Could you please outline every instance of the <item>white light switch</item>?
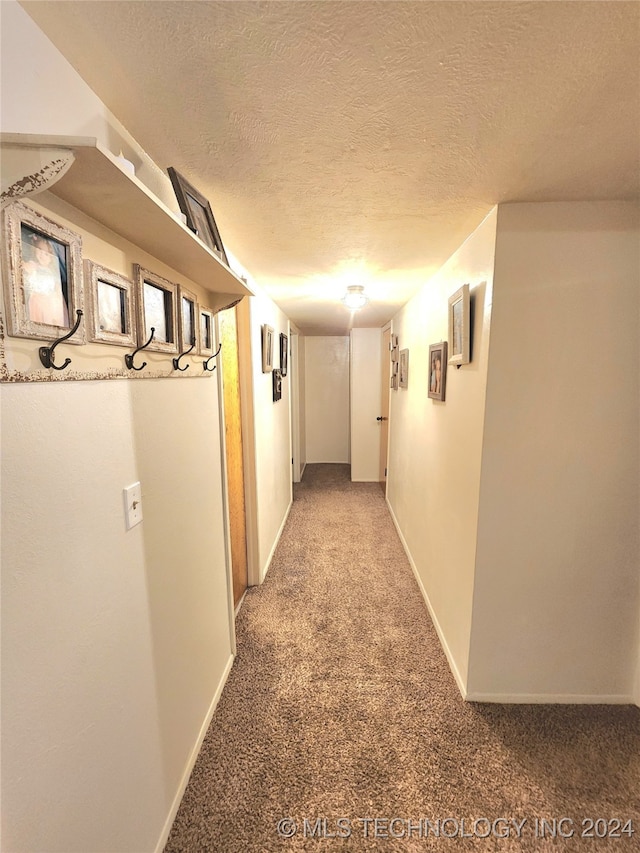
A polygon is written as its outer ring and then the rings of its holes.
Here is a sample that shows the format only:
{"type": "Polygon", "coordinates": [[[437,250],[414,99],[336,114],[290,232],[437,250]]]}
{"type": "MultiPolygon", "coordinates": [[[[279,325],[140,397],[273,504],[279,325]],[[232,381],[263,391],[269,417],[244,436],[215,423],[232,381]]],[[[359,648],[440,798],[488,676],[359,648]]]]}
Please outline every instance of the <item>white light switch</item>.
{"type": "Polygon", "coordinates": [[[143,517],[142,513],[141,498],[141,486],[139,481],[124,489],[125,515],[127,529],[130,529],[141,522],[143,517]]]}

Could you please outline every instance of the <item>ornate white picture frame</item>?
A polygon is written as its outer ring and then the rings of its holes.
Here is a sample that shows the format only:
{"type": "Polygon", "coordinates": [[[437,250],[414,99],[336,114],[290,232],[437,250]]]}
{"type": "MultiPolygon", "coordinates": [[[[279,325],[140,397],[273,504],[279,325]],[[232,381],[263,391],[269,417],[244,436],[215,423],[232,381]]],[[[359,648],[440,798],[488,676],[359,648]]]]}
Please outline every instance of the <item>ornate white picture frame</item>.
{"type": "Polygon", "coordinates": [[[136,293],[139,342],[143,343],[149,340],[154,329],[153,338],[145,347],[146,350],[174,354],[178,352],[178,337],[177,304],[178,285],[134,263],[134,278],[136,285],[136,293]]]}
{"type": "Polygon", "coordinates": [[[84,264],[84,282],[89,294],[87,302],[88,314],[87,330],[89,341],[122,346],[136,346],[136,321],[134,281],[86,258],[84,264]]]}
{"type": "Polygon", "coordinates": [[[469,284],[465,284],[454,293],[448,300],[448,333],[449,353],[448,364],[461,365],[470,363],[470,291],[469,284]]]}
{"type": "Polygon", "coordinates": [[[210,356],[214,354],[215,350],[215,326],[214,315],[210,310],[199,307],[199,354],[205,356],[210,356]]]}
{"type": "MultiPolygon", "coordinates": [[[[7,320],[7,331],[10,336],[43,340],[57,340],[75,325],[78,311],[83,311],[82,238],[78,235],[19,201],[6,206],[2,213],[2,251],[4,291],[7,320]]],[[[81,321],[77,332],[68,340],[69,344],[85,344],[85,323],[81,321]]]]}
{"type": "Polygon", "coordinates": [[[199,353],[200,325],[199,319],[200,315],[199,308],[196,295],[186,288],[180,285],[178,289],[179,319],[178,335],[179,343],[179,353],[185,353],[190,350],[194,354],[199,353]]]}

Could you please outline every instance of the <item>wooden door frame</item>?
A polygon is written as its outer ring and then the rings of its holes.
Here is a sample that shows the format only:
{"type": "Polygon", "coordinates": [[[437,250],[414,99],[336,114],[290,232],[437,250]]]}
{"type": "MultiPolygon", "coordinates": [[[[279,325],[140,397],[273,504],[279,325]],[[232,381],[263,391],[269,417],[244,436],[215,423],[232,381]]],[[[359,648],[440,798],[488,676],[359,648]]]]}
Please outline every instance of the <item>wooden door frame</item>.
{"type": "MultiPolygon", "coordinates": [[[[391,435],[391,396],[389,396],[388,410],[387,415],[388,419],[387,436],[387,443],[385,465],[386,472],[384,493],[386,499],[389,471],[389,450],[391,442],[390,433],[391,435]]],[[[392,339],[393,335],[393,326],[392,321],[388,321],[381,329],[380,332],[382,340],[384,341],[384,334],[388,331],[392,339]]],[[[381,347],[382,362],[388,364],[389,359],[389,353],[384,351],[384,346],[381,347]]],[[[380,412],[383,417],[385,412],[380,412]]]]}
{"type": "Polygon", "coordinates": [[[301,481],[300,436],[300,394],[299,351],[299,334],[290,324],[289,335],[291,355],[289,366],[290,380],[290,407],[292,454],[292,481],[296,483],[301,481]]]}

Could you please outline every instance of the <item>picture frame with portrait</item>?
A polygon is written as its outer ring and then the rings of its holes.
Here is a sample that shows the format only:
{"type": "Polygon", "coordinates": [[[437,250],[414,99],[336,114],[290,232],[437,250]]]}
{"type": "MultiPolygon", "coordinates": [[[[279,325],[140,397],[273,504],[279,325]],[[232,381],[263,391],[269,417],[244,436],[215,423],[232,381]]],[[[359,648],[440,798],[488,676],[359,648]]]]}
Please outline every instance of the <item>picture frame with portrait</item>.
{"type": "Polygon", "coordinates": [[[285,377],[287,375],[288,365],[288,336],[282,333],[280,335],[280,368],[282,377],[285,377]]]}
{"type": "Polygon", "coordinates": [[[228,266],[229,264],[209,201],[182,175],[173,167],[168,167],[167,171],[172,183],[180,209],[186,218],[189,229],[228,266]]]}
{"type": "Polygon", "coordinates": [[[276,402],[280,400],[282,396],[282,372],[280,368],[276,368],[272,370],[273,398],[273,402],[276,402]]]}
{"type": "Polygon", "coordinates": [[[135,283],[139,342],[143,343],[149,340],[152,327],[154,331],[153,340],[144,348],[147,350],[174,354],[178,352],[177,296],[178,285],[147,269],[134,263],[134,279],[135,283]]]}
{"type": "Polygon", "coordinates": [[[93,342],[124,346],[136,346],[136,322],[134,281],[87,258],[84,262],[84,283],[88,293],[87,306],[88,310],[87,331],[88,339],[93,342]]]}
{"type": "MultiPolygon", "coordinates": [[[[10,336],[42,340],[57,340],[75,325],[77,311],[83,309],[82,239],[79,235],[45,216],[22,202],[15,202],[6,206],[2,213],[2,253],[4,292],[7,321],[7,332],[10,336]]],[[[81,322],[77,332],[68,340],[68,344],[84,344],[86,339],[85,324],[81,322]]]]}
{"type": "Polygon", "coordinates": [[[428,379],[428,397],[438,401],[445,401],[448,343],[444,341],[429,346],[428,379]]]}
{"type": "Polygon", "coordinates": [[[274,328],[267,324],[263,324],[261,331],[262,363],[262,372],[267,373],[273,371],[273,350],[274,328]]]}
{"type": "Polygon", "coordinates": [[[459,366],[470,362],[470,284],[465,284],[454,293],[448,300],[448,324],[449,352],[448,363],[459,366]]]}

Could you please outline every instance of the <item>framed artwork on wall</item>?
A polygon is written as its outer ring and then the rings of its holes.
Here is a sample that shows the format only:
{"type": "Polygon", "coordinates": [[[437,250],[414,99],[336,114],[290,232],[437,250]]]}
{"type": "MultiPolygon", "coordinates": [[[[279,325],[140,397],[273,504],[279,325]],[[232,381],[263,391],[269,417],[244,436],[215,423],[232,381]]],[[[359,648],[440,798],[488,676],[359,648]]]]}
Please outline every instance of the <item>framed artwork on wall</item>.
{"type": "Polygon", "coordinates": [[[454,293],[448,300],[448,332],[450,351],[448,364],[462,365],[470,362],[470,293],[469,284],[465,284],[454,293]]]}
{"type": "Polygon", "coordinates": [[[287,375],[288,363],[288,339],[287,335],[280,333],[280,368],[282,377],[285,377],[287,375]]]}
{"type": "Polygon", "coordinates": [[[262,372],[267,373],[273,371],[273,350],[274,328],[267,324],[262,325],[262,372]]]}
{"type": "Polygon", "coordinates": [[[282,395],[282,372],[278,367],[272,371],[273,391],[273,402],[276,402],[280,400],[282,395]]]}
{"type": "Polygon", "coordinates": [[[180,209],[186,217],[188,226],[199,238],[205,244],[229,266],[228,261],[209,201],[183,176],[172,167],[167,168],[180,209]]]}
{"type": "Polygon", "coordinates": [[[178,353],[177,316],[177,298],[178,286],[164,278],[136,264],[134,264],[134,277],[136,288],[139,341],[144,342],[151,338],[153,328],[153,338],[145,348],[151,351],[170,353],[178,353]]]}
{"type": "Polygon", "coordinates": [[[446,374],[447,364],[447,341],[429,345],[429,385],[428,396],[434,400],[445,401],[446,374]]]}
{"type": "MultiPolygon", "coordinates": [[[[43,340],[56,340],[75,325],[77,311],[83,310],[82,253],[82,241],[80,236],[46,217],[24,204],[16,202],[4,208],[2,217],[3,271],[8,335],[43,340]]],[[[68,343],[82,345],[85,341],[85,324],[80,322],[80,327],[68,343]]]]}
{"type": "Polygon", "coordinates": [[[180,285],[178,290],[179,318],[179,352],[185,353],[191,350],[197,353],[200,325],[198,321],[199,313],[197,298],[192,292],[180,285]]]}
{"type": "Polygon", "coordinates": [[[402,349],[399,354],[399,387],[404,388],[408,388],[408,367],[409,349],[402,349]]]}
{"type": "Polygon", "coordinates": [[[200,346],[199,353],[204,356],[209,356],[213,354],[215,350],[215,339],[214,316],[212,312],[207,309],[199,307],[199,336],[200,346]]]}
{"type": "Polygon", "coordinates": [[[89,340],[96,342],[124,346],[136,346],[134,284],[132,280],[88,259],[84,263],[84,277],[85,287],[88,291],[88,320],[87,327],[89,340]]]}

